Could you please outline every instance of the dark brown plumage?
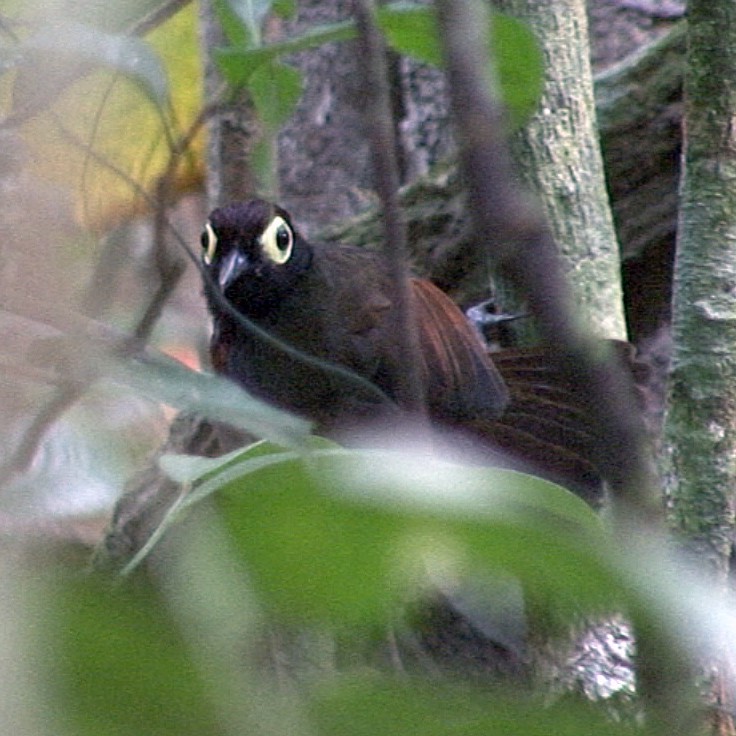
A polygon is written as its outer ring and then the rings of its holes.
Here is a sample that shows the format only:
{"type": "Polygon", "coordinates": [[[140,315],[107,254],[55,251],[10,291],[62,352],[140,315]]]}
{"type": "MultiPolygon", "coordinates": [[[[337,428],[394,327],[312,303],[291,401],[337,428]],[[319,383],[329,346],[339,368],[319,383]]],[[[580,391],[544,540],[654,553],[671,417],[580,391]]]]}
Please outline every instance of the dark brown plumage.
{"type": "MultiPolygon", "coordinates": [[[[202,236],[203,260],[210,278],[205,280],[205,293],[213,321],[211,355],[214,368],[262,398],[312,419],[320,432],[335,437],[392,411],[397,382],[396,337],[388,319],[392,306],[390,280],[381,256],[363,249],[306,242],[283,209],[260,200],[233,204],[213,211],[202,236]],[[377,387],[384,396],[343,376],[305,362],[249,332],[223,305],[222,296],[241,314],[278,339],[308,355],[346,368],[377,387]]],[[[575,387],[563,379],[539,349],[515,349],[490,355],[455,304],[429,281],[413,278],[412,285],[429,419],[437,426],[458,431],[489,448],[501,449],[533,465],[548,477],[564,483],[592,501],[600,486],[600,478],[591,460],[595,429],[576,399],[575,387]]]]}

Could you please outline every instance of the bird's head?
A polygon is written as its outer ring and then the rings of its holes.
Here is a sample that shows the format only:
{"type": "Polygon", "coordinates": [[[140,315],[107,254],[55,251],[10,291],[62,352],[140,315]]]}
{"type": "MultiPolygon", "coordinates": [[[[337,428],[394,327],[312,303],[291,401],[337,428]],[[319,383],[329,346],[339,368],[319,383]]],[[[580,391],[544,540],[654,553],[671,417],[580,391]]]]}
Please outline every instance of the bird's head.
{"type": "Polygon", "coordinates": [[[201,238],[203,264],[210,277],[204,291],[212,305],[213,301],[211,291],[217,288],[239,311],[251,316],[259,316],[277,305],[292,288],[298,276],[308,268],[311,258],[311,250],[307,242],[301,238],[291,222],[289,214],[280,207],[262,200],[253,200],[245,202],[237,202],[214,210],[205,225],[201,238]]]}

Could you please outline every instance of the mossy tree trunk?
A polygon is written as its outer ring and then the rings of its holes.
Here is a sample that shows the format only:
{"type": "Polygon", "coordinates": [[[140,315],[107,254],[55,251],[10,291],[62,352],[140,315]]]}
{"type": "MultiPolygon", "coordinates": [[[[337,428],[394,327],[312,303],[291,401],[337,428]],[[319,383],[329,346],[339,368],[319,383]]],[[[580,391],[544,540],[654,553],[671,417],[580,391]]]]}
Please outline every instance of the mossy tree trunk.
{"type": "MultiPolygon", "coordinates": [[[[691,0],[688,5],[688,65],[685,78],[684,143],[683,173],[674,285],[673,320],[674,345],[671,368],[669,404],[665,424],[668,504],[672,526],[719,586],[727,587],[734,532],[734,487],[736,480],[736,136],[733,122],[736,115],[736,5],[730,0],[691,0]]],[[[715,705],[723,707],[716,733],[734,733],[732,720],[733,704],[722,702],[726,663],[704,663],[709,671],[716,673],[715,705]]]]}
{"type": "Polygon", "coordinates": [[[596,335],[623,339],[626,334],[623,306],[619,251],[606,187],[596,119],[585,1],[578,0],[495,0],[494,5],[527,22],[537,39],[544,57],[544,90],[537,111],[516,138],[514,146],[524,179],[533,192],[537,193],[556,242],[566,264],[581,319],[596,335]]]}

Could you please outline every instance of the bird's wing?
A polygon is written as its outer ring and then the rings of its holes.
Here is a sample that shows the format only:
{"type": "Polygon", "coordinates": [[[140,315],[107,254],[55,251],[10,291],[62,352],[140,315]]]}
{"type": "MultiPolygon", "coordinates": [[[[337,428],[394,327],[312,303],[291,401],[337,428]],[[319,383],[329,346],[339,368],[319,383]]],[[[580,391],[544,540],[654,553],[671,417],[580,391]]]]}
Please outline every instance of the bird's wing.
{"type": "Polygon", "coordinates": [[[524,467],[570,488],[591,501],[595,501],[601,489],[601,477],[595,465],[596,427],[590,412],[583,407],[575,387],[555,368],[550,356],[538,348],[510,349],[489,355],[462,313],[447,296],[429,282],[417,279],[413,282],[422,356],[425,366],[428,406],[432,418],[475,438],[481,445],[503,453],[511,465],[524,467]]]}
{"type": "MultiPolygon", "coordinates": [[[[600,500],[601,474],[596,465],[597,451],[601,444],[600,429],[593,411],[583,404],[581,395],[572,378],[556,368],[551,356],[541,347],[505,349],[493,355],[493,359],[510,392],[510,401],[503,415],[493,422],[476,421],[471,429],[477,437],[492,437],[493,445],[528,463],[541,474],[570,488],[587,500],[594,503],[600,500]]],[[[646,400],[641,387],[646,383],[647,368],[634,357],[633,347],[626,343],[610,341],[619,362],[631,374],[642,411],[646,400]]]]}
{"type": "Polygon", "coordinates": [[[414,278],[412,283],[428,407],[431,416],[445,424],[481,417],[491,419],[500,415],[504,410],[508,401],[508,392],[502,378],[489,357],[486,349],[458,307],[440,290],[428,281],[414,278]]]}

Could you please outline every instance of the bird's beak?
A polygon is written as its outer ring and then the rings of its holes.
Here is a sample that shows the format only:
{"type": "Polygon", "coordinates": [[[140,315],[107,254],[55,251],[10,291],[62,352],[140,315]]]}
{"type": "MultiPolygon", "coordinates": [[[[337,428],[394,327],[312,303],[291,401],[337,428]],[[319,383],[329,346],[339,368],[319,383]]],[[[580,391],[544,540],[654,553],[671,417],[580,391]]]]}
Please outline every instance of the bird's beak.
{"type": "Polygon", "coordinates": [[[245,254],[238,250],[234,250],[225,258],[220,268],[218,280],[220,288],[223,292],[227,286],[236,280],[240,275],[249,265],[249,259],[245,254]]]}

